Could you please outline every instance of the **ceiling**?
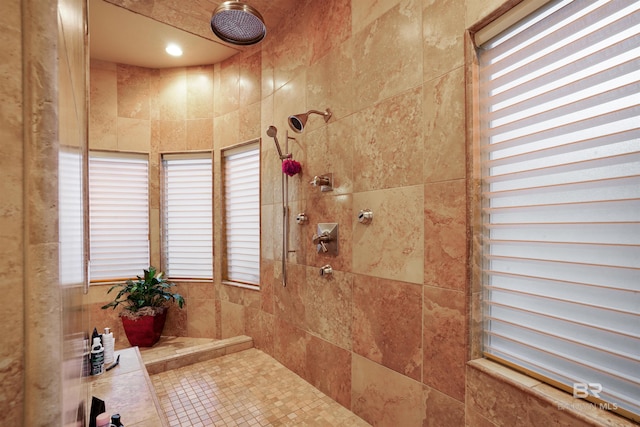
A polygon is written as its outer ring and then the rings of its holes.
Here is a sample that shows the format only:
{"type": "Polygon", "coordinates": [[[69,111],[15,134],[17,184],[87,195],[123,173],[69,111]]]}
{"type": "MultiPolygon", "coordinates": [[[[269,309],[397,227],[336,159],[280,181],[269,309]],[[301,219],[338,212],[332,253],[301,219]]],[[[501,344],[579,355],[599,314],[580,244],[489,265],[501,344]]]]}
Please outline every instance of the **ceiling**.
{"type": "MultiPolygon", "coordinates": [[[[152,5],[144,10],[129,10],[125,6],[137,4],[126,0],[89,0],[89,24],[90,58],[150,68],[162,68],[214,64],[222,61],[247,48],[225,43],[216,38],[210,29],[209,22],[212,11],[222,2],[205,0],[184,2],[175,2],[173,9],[164,5],[168,2],[143,2],[138,4],[152,5]],[[165,52],[165,48],[168,43],[175,43],[182,47],[183,53],[182,57],[172,57],[165,52]],[[178,8],[186,4],[190,4],[188,10],[178,8]]],[[[268,28],[277,24],[288,9],[301,0],[255,0],[249,3],[261,12],[268,28]]]]}

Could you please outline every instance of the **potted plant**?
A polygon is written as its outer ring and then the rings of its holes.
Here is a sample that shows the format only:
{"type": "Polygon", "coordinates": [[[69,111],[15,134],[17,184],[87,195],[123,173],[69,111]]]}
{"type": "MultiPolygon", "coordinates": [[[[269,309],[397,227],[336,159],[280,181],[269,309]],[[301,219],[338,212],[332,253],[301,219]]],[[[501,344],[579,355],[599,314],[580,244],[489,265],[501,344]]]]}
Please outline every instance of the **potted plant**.
{"type": "Polygon", "coordinates": [[[144,277],[137,276],[137,280],[128,280],[124,283],[120,283],[111,287],[107,293],[109,293],[115,289],[120,288],[115,300],[103,306],[102,309],[115,308],[121,304],[125,307],[120,314],[126,336],[132,346],[151,347],[159,340],[166,320],[167,303],[175,301],[181,309],[184,304],[184,298],[179,294],[171,292],[171,288],[177,286],[164,278],[162,272],[158,272],[151,265],[148,270],[144,270],[144,277]]]}

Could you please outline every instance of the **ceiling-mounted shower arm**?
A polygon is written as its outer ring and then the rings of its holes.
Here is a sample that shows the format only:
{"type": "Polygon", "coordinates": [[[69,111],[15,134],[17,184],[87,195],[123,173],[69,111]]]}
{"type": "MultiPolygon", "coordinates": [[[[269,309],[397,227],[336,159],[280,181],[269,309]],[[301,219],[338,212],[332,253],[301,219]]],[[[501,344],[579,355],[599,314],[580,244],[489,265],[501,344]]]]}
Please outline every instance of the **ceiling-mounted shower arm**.
{"type": "Polygon", "coordinates": [[[303,131],[307,121],[310,114],[315,114],[322,115],[326,124],[332,115],[331,109],[327,108],[326,111],[310,110],[305,113],[289,116],[288,121],[289,125],[294,132],[299,133],[303,131]]]}

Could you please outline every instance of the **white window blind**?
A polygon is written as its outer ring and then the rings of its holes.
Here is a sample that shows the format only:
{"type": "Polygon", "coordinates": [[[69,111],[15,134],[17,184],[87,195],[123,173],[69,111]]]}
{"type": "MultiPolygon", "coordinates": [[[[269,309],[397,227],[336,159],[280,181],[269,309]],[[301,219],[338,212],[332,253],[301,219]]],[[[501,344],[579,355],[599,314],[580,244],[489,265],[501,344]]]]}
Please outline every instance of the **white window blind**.
{"type": "Polygon", "coordinates": [[[90,277],[92,281],[132,278],[141,274],[144,269],[149,267],[149,194],[148,161],[146,156],[133,154],[99,152],[91,151],[89,158],[89,198],[90,220],[90,277]]]}
{"type": "Polygon", "coordinates": [[[259,285],[260,275],[260,156],[258,143],[252,143],[224,151],[224,187],[226,246],[226,275],[225,280],[236,282],[259,285]]]}
{"type": "Polygon", "coordinates": [[[198,278],[211,279],[213,275],[212,175],[212,164],[211,153],[200,153],[196,154],[163,154],[163,175],[164,179],[163,196],[163,234],[165,271],[170,278],[198,278]]]}
{"type": "Polygon", "coordinates": [[[59,150],[58,166],[59,242],[60,246],[59,273],[61,285],[80,285],[84,283],[85,268],[84,235],[85,237],[84,222],[83,168],[83,158],[81,149],[63,146],[59,150]]]}
{"type": "Polygon", "coordinates": [[[640,409],[640,1],[553,1],[527,18],[479,47],[482,139],[484,220],[485,353],[570,390],[578,383],[597,383],[590,392],[636,420],[640,409]]]}

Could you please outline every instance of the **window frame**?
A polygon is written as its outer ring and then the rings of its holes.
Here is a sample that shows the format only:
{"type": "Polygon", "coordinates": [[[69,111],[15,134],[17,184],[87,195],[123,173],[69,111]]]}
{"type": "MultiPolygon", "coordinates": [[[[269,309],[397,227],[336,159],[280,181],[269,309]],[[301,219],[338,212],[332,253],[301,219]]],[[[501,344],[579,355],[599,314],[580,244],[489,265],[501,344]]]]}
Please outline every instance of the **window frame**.
{"type": "Polygon", "coordinates": [[[150,183],[151,171],[151,163],[148,153],[138,152],[129,152],[95,149],[88,150],[87,160],[88,164],[87,169],[87,190],[88,236],[89,241],[87,250],[88,252],[88,267],[89,283],[92,284],[123,282],[128,279],[132,279],[144,269],[149,267],[151,260],[151,241],[150,237],[151,227],[151,221],[150,217],[151,207],[151,187],[150,183]],[[95,258],[92,253],[92,241],[95,240],[91,238],[92,233],[91,220],[91,163],[92,157],[104,157],[113,159],[117,158],[142,159],[146,162],[146,172],[147,176],[146,183],[146,224],[147,228],[146,233],[147,259],[145,265],[136,269],[132,276],[124,277],[106,277],[92,278],[91,271],[92,262],[95,258]]]}
{"type": "Polygon", "coordinates": [[[251,140],[234,145],[222,148],[220,153],[221,161],[221,193],[222,239],[222,257],[221,280],[223,284],[254,290],[260,290],[261,272],[261,224],[262,209],[261,204],[261,173],[262,151],[261,138],[251,140]],[[258,265],[257,274],[258,278],[257,283],[239,280],[235,280],[229,277],[229,264],[227,226],[227,191],[226,187],[227,181],[226,177],[227,153],[235,154],[240,152],[253,150],[252,146],[257,150],[258,162],[257,180],[258,196],[258,217],[256,223],[258,230],[258,245],[257,249],[258,265]]]}
{"type": "Polygon", "coordinates": [[[214,163],[212,150],[204,150],[200,151],[168,152],[160,153],[160,230],[161,261],[163,268],[169,278],[180,281],[213,281],[215,274],[215,254],[214,236],[215,232],[214,225],[214,163]],[[211,193],[211,275],[207,277],[183,276],[178,276],[172,275],[169,267],[168,250],[166,239],[166,222],[167,208],[165,204],[167,193],[167,184],[165,158],[182,159],[203,159],[208,157],[211,162],[211,173],[210,177],[211,193]]]}
{"type": "MultiPolygon", "coordinates": [[[[487,185],[483,181],[482,167],[484,154],[482,148],[482,124],[480,120],[479,61],[479,41],[485,41],[517,21],[530,12],[552,1],[550,0],[526,0],[512,7],[506,5],[468,29],[465,38],[467,96],[470,102],[466,103],[468,169],[469,175],[467,191],[468,201],[468,222],[472,238],[469,244],[469,262],[468,273],[470,278],[471,304],[471,346],[470,351],[471,359],[488,358],[483,352],[483,337],[484,329],[483,310],[484,286],[485,278],[483,274],[483,253],[488,249],[484,236],[482,213],[487,201],[481,196],[487,185]],[[484,33],[483,28],[490,28],[484,33]]],[[[500,360],[488,357],[518,371],[568,392],[575,391],[563,384],[555,383],[550,379],[516,365],[500,360]]],[[[639,415],[623,409],[614,409],[607,407],[611,411],[636,421],[640,420],[639,415]]],[[[586,400],[599,405],[607,402],[590,397],[586,400]]]]}

